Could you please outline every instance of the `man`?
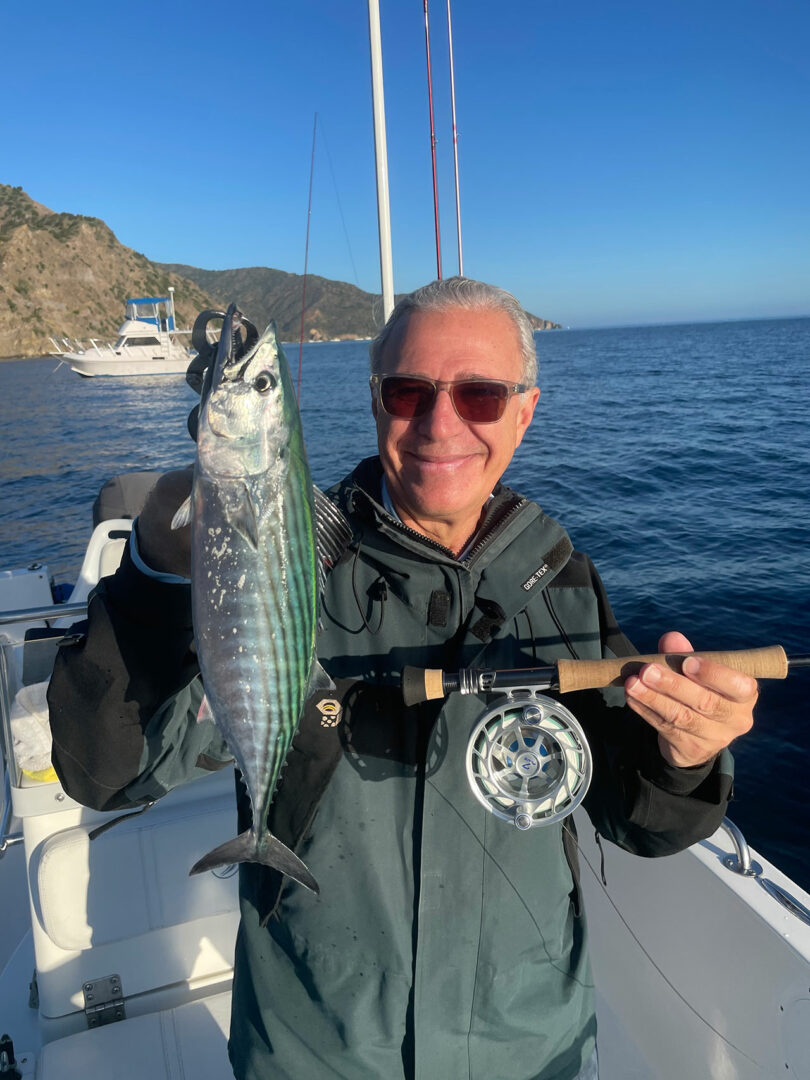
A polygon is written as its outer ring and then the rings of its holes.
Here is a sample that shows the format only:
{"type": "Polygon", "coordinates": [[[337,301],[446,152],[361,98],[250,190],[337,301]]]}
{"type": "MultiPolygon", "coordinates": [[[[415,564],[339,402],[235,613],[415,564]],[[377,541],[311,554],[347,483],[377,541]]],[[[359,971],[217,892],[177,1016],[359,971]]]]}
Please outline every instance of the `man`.
{"type": "MultiPolygon", "coordinates": [[[[592,988],[568,822],[522,832],[487,812],[469,791],[465,761],[467,742],[485,703],[476,694],[405,708],[397,682],[404,665],[518,667],[633,652],[616,625],[598,577],[586,557],[574,552],[561,526],[498,481],[529,425],[539,396],[532,329],[514,297],[490,286],[459,278],[431,284],[402,300],[372,347],[372,409],[377,425],[379,457],[365,461],[329,494],[352,523],[353,544],[329,576],[322,604],[318,657],[335,682],[342,719],[325,725],[314,701],[306,708],[270,812],[269,828],[302,857],[321,886],[319,897],[257,865],[240,870],[242,921],[236,952],[230,1056],[238,1080],[312,1080],[373,1078],[563,1080],[596,1076],[592,988]]],[[[188,586],[156,575],[188,575],[188,550],[167,525],[188,490],[188,473],[161,480],[137,523],[137,548],[93,598],[86,643],[63,650],[51,684],[55,766],[71,795],[105,810],[141,801],[226,760],[227,752],[212,725],[195,723],[196,685],[188,586]],[[96,717],[89,729],[78,727],[78,713],[96,717]]],[[[565,700],[587,731],[596,766],[585,806],[601,835],[648,857],[678,850],[715,830],[731,789],[727,744],[751,726],[756,682],[708,661],[689,660],[682,675],[649,665],[621,691],[569,694],[565,700]]],[[[659,643],[667,651],[691,649],[681,634],[669,633],[659,643]]]]}

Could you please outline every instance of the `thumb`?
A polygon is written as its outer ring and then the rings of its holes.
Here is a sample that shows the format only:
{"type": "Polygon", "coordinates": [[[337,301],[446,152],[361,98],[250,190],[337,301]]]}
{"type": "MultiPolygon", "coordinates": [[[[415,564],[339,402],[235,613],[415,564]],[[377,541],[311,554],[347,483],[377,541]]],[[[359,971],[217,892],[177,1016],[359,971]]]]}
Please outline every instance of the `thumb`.
{"type": "Polygon", "coordinates": [[[658,649],[660,653],[674,653],[689,652],[693,651],[693,647],[689,640],[682,634],[676,631],[671,631],[662,635],[659,640],[658,649]]]}

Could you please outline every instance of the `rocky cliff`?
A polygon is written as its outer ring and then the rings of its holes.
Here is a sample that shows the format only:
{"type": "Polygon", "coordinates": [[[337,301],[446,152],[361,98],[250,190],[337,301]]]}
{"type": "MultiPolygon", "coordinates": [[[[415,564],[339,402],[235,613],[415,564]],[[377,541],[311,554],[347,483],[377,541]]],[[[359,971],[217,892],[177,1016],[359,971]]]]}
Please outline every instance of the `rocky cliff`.
{"type": "MultiPolygon", "coordinates": [[[[31,199],[21,188],[0,184],[0,357],[44,355],[54,350],[50,338],[112,340],[124,317],[125,298],[142,295],[167,295],[169,286],[174,286],[178,327],[190,328],[197,313],[205,307],[223,307],[235,299],[248,317],[262,328],[271,317],[276,320],[282,340],[298,341],[301,328],[302,276],[264,267],[214,271],[177,264],[158,264],[120,243],[106,224],[98,218],[54,212],[31,199]]],[[[349,284],[311,275],[306,280],[305,340],[370,338],[382,323],[382,299],[349,284]]],[[[534,327],[547,330],[558,325],[531,315],[534,327]]]]}
{"type": "Polygon", "coordinates": [[[153,264],[143,255],[119,243],[110,229],[100,219],[54,212],[30,199],[21,189],[0,185],[0,357],[39,355],[52,351],[50,336],[86,340],[90,338],[112,339],[124,317],[124,301],[128,296],[166,295],[169,285],[175,286],[178,326],[189,326],[199,309],[211,305],[211,300],[198,286],[153,264]]]}

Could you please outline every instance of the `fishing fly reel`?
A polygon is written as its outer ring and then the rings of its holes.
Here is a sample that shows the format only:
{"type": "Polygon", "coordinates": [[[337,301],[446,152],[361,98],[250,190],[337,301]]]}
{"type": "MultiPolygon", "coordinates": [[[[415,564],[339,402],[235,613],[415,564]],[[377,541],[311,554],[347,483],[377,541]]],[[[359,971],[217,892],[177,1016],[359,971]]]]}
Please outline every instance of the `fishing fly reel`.
{"type": "MultiPolygon", "coordinates": [[[[467,747],[466,772],[473,794],[491,813],[523,830],[555,823],[572,813],[585,797],[593,774],[592,757],[585,735],[574,715],[558,701],[542,694],[543,689],[562,693],[620,685],[650,662],[678,671],[687,652],[591,660],[559,659],[553,666],[499,670],[463,668],[455,672],[407,666],[402,671],[402,697],[406,706],[444,698],[449,694],[502,693],[476,723],[467,747]]],[[[728,666],[756,678],[785,678],[790,667],[810,667],[810,654],[788,657],[780,645],[757,649],[694,654],[728,666]]]]}
{"type": "Polygon", "coordinates": [[[467,778],[474,795],[491,813],[523,830],[556,823],[570,815],[586,795],[592,776],[592,756],[584,732],[573,714],[557,701],[530,687],[507,691],[478,720],[469,739],[466,757],[467,778]]]}

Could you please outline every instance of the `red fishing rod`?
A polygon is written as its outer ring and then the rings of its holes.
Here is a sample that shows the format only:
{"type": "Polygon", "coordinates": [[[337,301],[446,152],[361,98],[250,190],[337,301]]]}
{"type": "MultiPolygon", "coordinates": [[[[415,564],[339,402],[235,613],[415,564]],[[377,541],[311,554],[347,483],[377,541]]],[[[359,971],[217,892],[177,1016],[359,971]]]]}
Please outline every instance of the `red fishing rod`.
{"type": "Polygon", "coordinates": [[[454,162],[455,194],[459,276],[463,276],[462,239],[460,205],[458,150],[456,115],[455,86],[453,48],[450,0],[447,0],[447,13],[450,85],[451,115],[454,162]]]}

